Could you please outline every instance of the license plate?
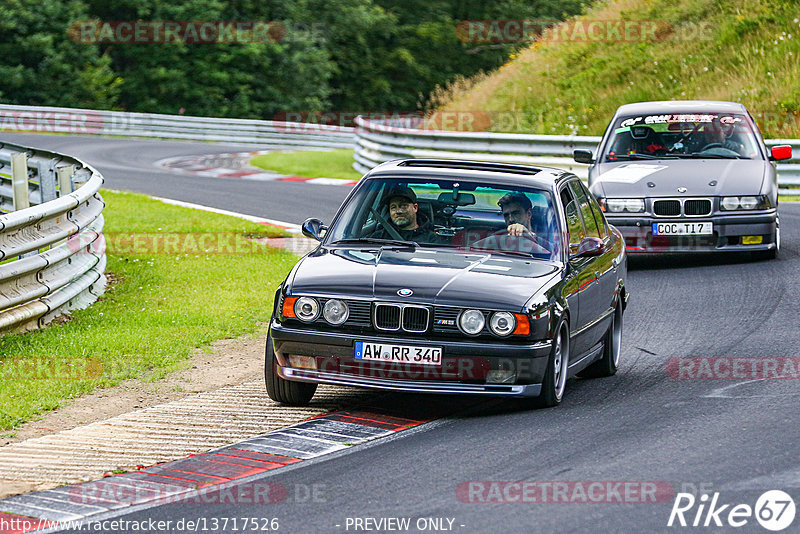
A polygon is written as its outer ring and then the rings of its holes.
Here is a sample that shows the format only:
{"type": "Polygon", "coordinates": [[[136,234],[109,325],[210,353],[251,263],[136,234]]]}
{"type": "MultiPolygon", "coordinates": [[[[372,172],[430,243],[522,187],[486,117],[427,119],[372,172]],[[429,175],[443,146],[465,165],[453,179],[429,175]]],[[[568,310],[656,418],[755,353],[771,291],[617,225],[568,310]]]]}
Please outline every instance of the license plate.
{"type": "Polygon", "coordinates": [[[669,223],[652,223],[652,235],[709,235],[713,234],[713,222],[691,222],[669,223]]]}
{"type": "Polygon", "coordinates": [[[442,366],[442,349],[438,347],[427,347],[403,345],[375,343],[355,341],[355,359],[402,363],[423,365],[442,366]]]}

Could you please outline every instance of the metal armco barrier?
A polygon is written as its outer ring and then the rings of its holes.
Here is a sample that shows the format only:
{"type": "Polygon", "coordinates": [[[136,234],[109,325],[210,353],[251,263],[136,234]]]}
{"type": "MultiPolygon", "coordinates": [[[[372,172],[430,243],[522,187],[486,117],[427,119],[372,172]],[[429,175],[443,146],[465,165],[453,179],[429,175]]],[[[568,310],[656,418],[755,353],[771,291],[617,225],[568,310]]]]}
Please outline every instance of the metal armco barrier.
{"type": "MultiPolygon", "coordinates": [[[[588,165],[577,163],[572,158],[573,150],[580,149],[595,151],[601,138],[593,136],[549,135],[531,135],[481,132],[457,132],[421,129],[420,118],[399,119],[388,121],[367,120],[359,116],[356,120],[356,145],[353,168],[363,173],[383,162],[400,158],[434,158],[480,160],[550,166],[568,170],[583,178],[587,178],[588,165]]],[[[793,146],[793,157],[789,162],[777,164],[780,186],[800,186],[800,140],[766,140],[767,147],[788,144],[793,146]]],[[[781,194],[800,194],[800,190],[781,188],[781,194]]]]}
{"type": "Polygon", "coordinates": [[[151,138],[225,142],[240,144],[276,145],[315,148],[354,148],[354,128],[313,124],[260,120],[196,117],[190,116],[91,110],[67,108],[0,105],[0,131],[41,133],[56,132],[78,134],[114,135],[151,138]]]}
{"type": "Polygon", "coordinates": [[[0,333],[12,330],[22,331],[40,328],[57,317],[75,309],[85,308],[103,294],[106,283],[104,272],[106,263],[103,214],[104,203],[98,192],[103,182],[102,175],[79,160],[64,155],[0,142],[0,333]]]}

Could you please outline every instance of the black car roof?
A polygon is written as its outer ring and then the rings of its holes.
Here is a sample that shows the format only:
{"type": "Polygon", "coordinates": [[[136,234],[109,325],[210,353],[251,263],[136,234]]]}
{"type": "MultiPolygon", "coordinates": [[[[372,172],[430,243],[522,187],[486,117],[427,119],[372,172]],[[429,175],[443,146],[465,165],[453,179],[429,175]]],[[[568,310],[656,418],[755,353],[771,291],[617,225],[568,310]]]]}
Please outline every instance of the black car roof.
{"type": "Polygon", "coordinates": [[[367,173],[363,179],[396,177],[400,176],[450,179],[454,177],[501,185],[515,185],[545,189],[551,189],[561,180],[573,176],[573,174],[561,169],[505,163],[462,160],[430,159],[401,159],[387,162],[376,167],[367,173]]]}
{"type": "Polygon", "coordinates": [[[641,102],[622,105],[617,110],[616,115],[654,114],[675,113],[747,113],[745,106],[740,103],[721,101],[705,101],[683,100],[677,100],[673,101],[659,101],[641,102]]]}

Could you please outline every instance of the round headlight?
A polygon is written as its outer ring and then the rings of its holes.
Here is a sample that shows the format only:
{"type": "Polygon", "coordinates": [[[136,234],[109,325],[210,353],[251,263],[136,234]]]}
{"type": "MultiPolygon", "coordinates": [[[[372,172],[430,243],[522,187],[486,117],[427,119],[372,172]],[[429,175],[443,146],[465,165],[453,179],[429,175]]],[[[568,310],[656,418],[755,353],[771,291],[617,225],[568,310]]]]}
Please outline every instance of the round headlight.
{"type": "Polygon", "coordinates": [[[516,320],[513,314],[506,312],[496,312],[491,316],[490,323],[490,328],[492,332],[498,335],[503,336],[509,335],[516,327],[516,320]]]}
{"type": "Polygon", "coordinates": [[[307,322],[311,322],[317,318],[319,314],[319,305],[316,299],[309,297],[300,297],[295,303],[294,310],[297,317],[301,320],[307,322]]]}
{"type": "Polygon", "coordinates": [[[724,197],[721,202],[721,207],[726,210],[735,210],[739,207],[740,203],[738,197],[724,197]]]}
{"type": "Polygon", "coordinates": [[[754,209],[758,206],[759,202],[758,198],[751,196],[740,197],[740,205],[742,209],[746,210],[750,210],[754,209]]]}
{"type": "Polygon", "coordinates": [[[347,320],[349,313],[349,309],[345,302],[335,299],[331,299],[326,302],[323,308],[323,316],[326,321],[334,325],[339,325],[343,323],[347,320]]]}
{"type": "Polygon", "coordinates": [[[478,310],[471,309],[473,310],[467,310],[462,313],[459,319],[459,325],[464,332],[471,335],[475,335],[481,332],[485,324],[485,319],[483,313],[478,310]]]}

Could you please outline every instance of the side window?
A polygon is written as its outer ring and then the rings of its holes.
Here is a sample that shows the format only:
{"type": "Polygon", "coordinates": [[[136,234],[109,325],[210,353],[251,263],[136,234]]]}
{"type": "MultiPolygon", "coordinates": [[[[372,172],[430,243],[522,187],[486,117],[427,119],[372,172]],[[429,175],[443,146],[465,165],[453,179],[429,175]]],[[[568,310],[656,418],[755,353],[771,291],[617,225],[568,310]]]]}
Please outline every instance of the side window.
{"type": "Polygon", "coordinates": [[[578,210],[578,206],[571,193],[569,187],[565,186],[560,192],[562,203],[564,204],[567,227],[569,234],[569,243],[577,245],[585,235],[583,225],[578,210]]]}
{"type": "Polygon", "coordinates": [[[570,186],[577,202],[578,208],[581,213],[584,223],[586,231],[586,236],[591,237],[602,237],[593,213],[588,193],[587,193],[583,184],[576,181],[570,182],[570,186]]]}
{"type": "Polygon", "coordinates": [[[608,236],[608,224],[597,201],[585,185],[581,182],[581,186],[587,195],[588,197],[592,212],[597,223],[601,238],[604,238],[608,236]]]}

